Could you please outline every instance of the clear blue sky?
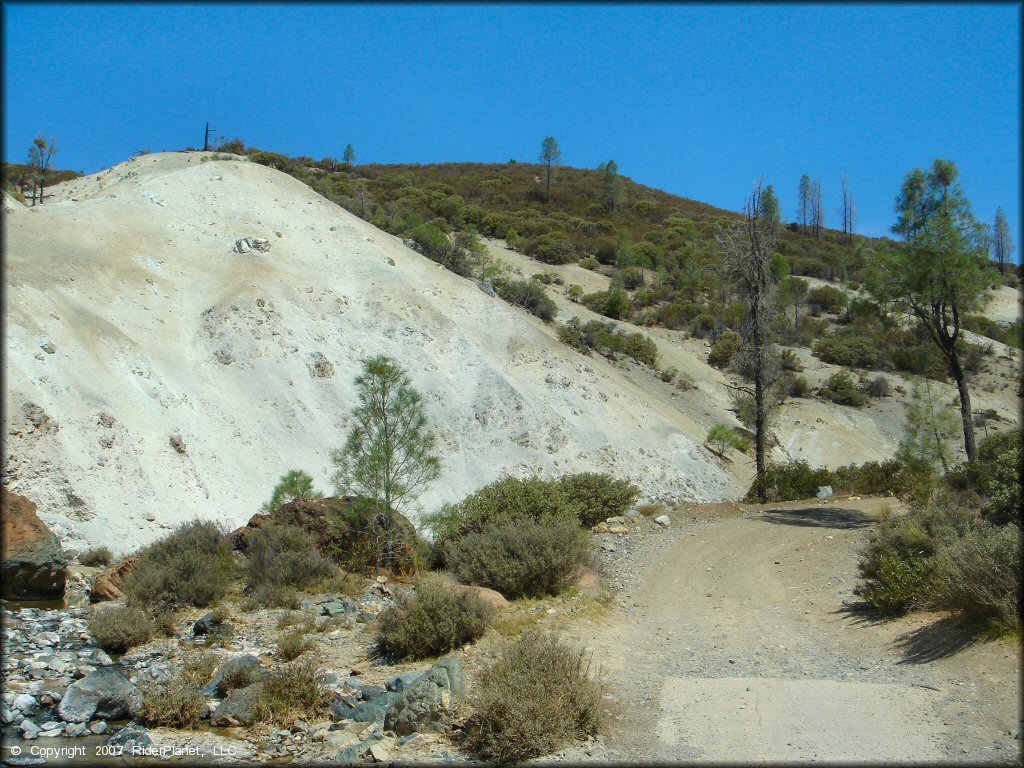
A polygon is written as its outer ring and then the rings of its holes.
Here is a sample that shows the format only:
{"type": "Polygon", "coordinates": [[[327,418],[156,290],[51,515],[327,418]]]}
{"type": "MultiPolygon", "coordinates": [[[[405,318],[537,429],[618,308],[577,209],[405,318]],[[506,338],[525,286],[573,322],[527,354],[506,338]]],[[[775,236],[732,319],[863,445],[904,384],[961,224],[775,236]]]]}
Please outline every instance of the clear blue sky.
{"type": "Polygon", "coordinates": [[[830,226],[838,223],[840,172],[846,170],[859,210],[859,232],[884,235],[893,221],[892,202],[906,171],[943,156],[956,162],[977,218],[991,223],[998,204],[1006,210],[1015,243],[1020,243],[1020,6],[1016,5],[658,5],[648,6],[574,5],[52,5],[4,3],[4,160],[20,161],[37,131],[58,137],[57,166],[93,172],[144,148],[156,151],[200,144],[206,119],[229,138],[285,153],[340,157],[347,142],[354,144],[360,162],[535,161],[543,136],[556,136],[566,164],[588,168],[613,157],[623,173],[641,183],[735,210],[761,173],[775,186],[788,219],[793,219],[800,174],[820,177],[830,226]]]}

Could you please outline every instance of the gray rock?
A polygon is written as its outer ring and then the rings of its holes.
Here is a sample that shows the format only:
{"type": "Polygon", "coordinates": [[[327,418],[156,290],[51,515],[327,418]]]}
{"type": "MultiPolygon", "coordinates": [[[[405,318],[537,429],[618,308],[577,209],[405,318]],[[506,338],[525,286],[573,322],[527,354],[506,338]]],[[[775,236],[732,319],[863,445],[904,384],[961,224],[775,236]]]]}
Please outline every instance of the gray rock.
{"type": "Polygon", "coordinates": [[[223,700],[213,713],[210,721],[212,726],[247,726],[253,724],[256,719],[256,705],[262,689],[262,683],[256,683],[247,687],[233,691],[223,700]]]}
{"type": "Polygon", "coordinates": [[[233,680],[237,680],[242,674],[250,674],[252,682],[258,681],[262,676],[264,671],[259,659],[255,656],[247,654],[232,657],[221,664],[212,680],[202,691],[208,697],[222,697],[229,693],[225,684],[233,680]]]}
{"type": "Polygon", "coordinates": [[[137,716],[142,711],[142,698],[139,692],[122,674],[112,667],[98,669],[69,686],[57,710],[58,715],[66,722],[87,722],[95,717],[110,720],[116,720],[137,716]]]}
{"type": "Polygon", "coordinates": [[[364,701],[369,701],[380,696],[384,695],[388,692],[387,687],[375,685],[364,685],[359,688],[360,698],[364,701]]]}
{"type": "Polygon", "coordinates": [[[65,732],[68,737],[77,737],[86,735],[90,730],[86,724],[82,723],[68,723],[65,729],[65,732]]]}
{"type": "Polygon", "coordinates": [[[101,735],[107,732],[108,728],[108,724],[105,721],[99,720],[92,722],[89,726],[89,731],[95,735],[101,735]]]}
{"type": "Polygon", "coordinates": [[[48,340],[43,343],[40,346],[41,349],[48,354],[53,355],[56,351],[56,346],[52,340],[48,340]]]}
{"type": "Polygon", "coordinates": [[[360,702],[346,716],[356,722],[373,722],[384,723],[386,715],[391,705],[401,694],[397,692],[386,692],[369,700],[360,702]]]}
{"type": "Polygon", "coordinates": [[[341,763],[346,763],[359,762],[364,755],[368,752],[370,748],[384,739],[384,735],[377,730],[368,734],[363,740],[340,751],[334,758],[334,762],[341,763]]]}
{"type": "Polygon", "coordinates": [[[321,614],[334,617],[333,616],[357,612],[357,607],[351,602],[343,600],[335,600],[321,604],[321,614]]]}
{"type": "Polygon", "coordinates": [[[393,677],[387,680],[385,684],[388,691],[396,691],[401,692],[408,688],[420,677],[422,673],[405,673],[393,677]]]}
{"type": "Polygon", "coordinates": [[[386,714],[384,728],[402,736],[414,732],[427,732],[440,730],[447,726],[456,707],[463,694],[464,684],[462,665],[457,659],[445,658],[437,662],[396,699],[391,704],[386,714]]]}
{"type": "Polygon", "coordinates": [[[12,708],[20,711],[25,715],[30,716],[35,714],[39,710],[39,705],[36,699],[32,696],[28,694],[23,693],[15,696],[11,704],[12,708]]]}
{"type": "Polygon", "coordinates": [[[42,729],[34,722],[30,719],[26,718],[19,724],[19,731],[24,735],[30,734],[35,735],[39,733],[42,729]]]}
{"type": "Polygon", "coordinates": [[[822,486],[818,488],[816,494],[816,498],[823,499],[828,498],[832,495],[833,491],[831,486],[822,486]]]}
{"type": "Polygon", "coordinates": [[[47,764],[47,760],[40,756],[28,754],[20,755],[9,755],[2,760],[4,765],[15,767],[22,766],[38,766],[47,764]]]}
{"type": "Polygon", "coordinates": [[[147,747],[152,745],[152,741],[146,728],[135,724],[131,724],[115,732],[105,743],[109,746],[121,747],[126,753],[130,753],[132,747],[147,747]]]}
{"type": "Polygon", "coordinates": [[[669,527],[671,520],[667,513],[659,516],[655,517],[655,522],[664,527],[669,527]]]}

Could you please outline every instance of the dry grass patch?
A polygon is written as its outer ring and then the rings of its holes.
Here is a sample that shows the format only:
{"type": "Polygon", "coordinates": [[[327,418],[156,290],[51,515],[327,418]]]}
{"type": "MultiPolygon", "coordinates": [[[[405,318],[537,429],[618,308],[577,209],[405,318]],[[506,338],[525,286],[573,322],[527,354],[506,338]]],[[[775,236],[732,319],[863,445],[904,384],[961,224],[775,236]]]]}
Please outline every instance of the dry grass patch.
{"type": "Polygon", "coordinates": [[[99,646],[105,650],[116,653],[122,653],[133,647],[146,643],[155,635],[157,628],[151,617],[140,608],[120,605],[115,605],[96,610],[88,622],[89,630],[99,646]]]}

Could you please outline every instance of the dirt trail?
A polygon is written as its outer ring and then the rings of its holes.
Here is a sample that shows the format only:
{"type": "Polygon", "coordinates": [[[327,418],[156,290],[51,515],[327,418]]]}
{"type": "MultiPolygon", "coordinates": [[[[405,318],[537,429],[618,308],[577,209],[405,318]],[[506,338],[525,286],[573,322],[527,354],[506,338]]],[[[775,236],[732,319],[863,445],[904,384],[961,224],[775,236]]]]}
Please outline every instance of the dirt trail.
{"type": "Polygon", "coordinates": [[[843,606],[855,601],[857,551],[875,517],[892,499],[859,499],[779,505],[704,505],[674,512],[672,527],[639,557],[640,578],[604,621],[574,628],[568,635],[591,648],[608,684],[614,722],[600,755],[590,751],[591,759],[682,761],[1013,761],[1019,758],[1019,661],[1017,645],[1007,641],[969,644],[948,619],[925,613],[897,621],[876,622],[843,606]]]}

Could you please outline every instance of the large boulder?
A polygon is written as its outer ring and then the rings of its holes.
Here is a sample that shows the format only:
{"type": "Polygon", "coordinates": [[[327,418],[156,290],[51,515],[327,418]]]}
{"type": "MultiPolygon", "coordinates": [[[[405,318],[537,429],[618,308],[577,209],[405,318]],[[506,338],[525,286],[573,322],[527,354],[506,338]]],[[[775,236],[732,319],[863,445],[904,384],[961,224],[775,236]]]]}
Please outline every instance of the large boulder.
{"type": "Polygon", "coordinates": [[[217,707],[211,715],[211,726],[245,726],[252,725],[257,719],[257,705],[262,689],[262,683],[255,683],[249,686],[231,692],[217,707]]]}
{"type": "MultiPolygon", "coordinates": [[[[301,527],[317,536],[318,547],[324,554],[342,561],[360,564],[372,564],[383,533],[373,511],[356,497],[346,496],[317,499],[298,499],[283,505],[268,514],[255,514],[244,527],[229,533],[229,539],[236,550],[247,553],[254,532],[272,523],[301,527]]],[[[396,572],[412,572],[417,534],[414,525],[400,513],[392,511],[393,527],[396,538],[396,572]]]]}
{"type": "Polygon", "coordinates": [[[416,733],[438,731],[448,726],[464,691],[464,678],[461,662],[452,658],[443,658],[437,662],[391,703],[385,716],[384,724],[385,730],[390,730],[401,736],[416,733]]]}
{"type": "Polygon", "coordinates": [[[40,600],[62,599],[65,591],[68,560],[59,541],[38,516],[35,505],[30,499],[2,488],[2,536],[0,540],[0,575],[2,579],[2,595],[3,599],[40,600]]]}
{"type": "Polygon", "coordinates": [[[84,723],[96,718],[106,720],[118,720],[141,715],[143,702],[141,694],[120,672],[110,666],[96,670],[70,685],[62,698],[57,711],[62,720],[73,723],[84,723]]]}
{"type": "Polygon", "coordinates": [[[128,575],[134,568],[137,558],[133,556],[108,567],[96,576],[89,593],[89,598],[92,603],[115,600],[123,597],[123,589],[125,581],[128,575]]]}

